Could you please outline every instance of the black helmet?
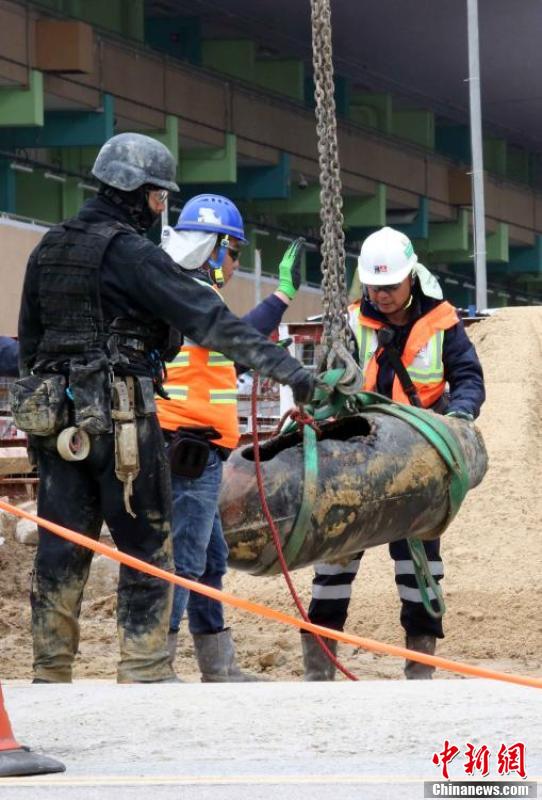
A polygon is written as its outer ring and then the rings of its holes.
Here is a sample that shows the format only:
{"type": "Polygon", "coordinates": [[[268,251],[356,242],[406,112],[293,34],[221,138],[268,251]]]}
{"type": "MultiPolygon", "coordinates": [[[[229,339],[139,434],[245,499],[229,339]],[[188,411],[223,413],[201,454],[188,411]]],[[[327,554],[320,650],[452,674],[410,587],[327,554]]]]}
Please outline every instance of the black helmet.
{"type": "Polygon", "coordinates": [[[109,139],[101,148],[92,169],[92,173],[101,183],[124,192],[130,192],[146,184],[159,187],[171,191],[179,191],[179,187],[175,181],[176,175],[176,161],[167,147],[158,141],[148,136],[136,133],[121,133],[109,139]]]}

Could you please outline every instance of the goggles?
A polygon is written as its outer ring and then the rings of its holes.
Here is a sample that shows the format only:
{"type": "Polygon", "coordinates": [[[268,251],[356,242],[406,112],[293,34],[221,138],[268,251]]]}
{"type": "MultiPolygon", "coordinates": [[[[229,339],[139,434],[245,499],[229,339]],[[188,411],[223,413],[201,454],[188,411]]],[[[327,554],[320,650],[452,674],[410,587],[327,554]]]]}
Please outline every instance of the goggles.
{"type": "Polygon", "coordinates": [[[367,285],[367,289],[373,291],[374,293],[381,292],[391,293],[397,291],[401,287],[403,282],[398,283],[383,285],[367,285]]]}
{"type": "Polygon", "coordinates": [[[152,189],[148,191],[148,196],[153,198],[157,203],[164,204],[168,200],[169,194],[169,190],[157,189],[152,189]]]}
{"type": "Polygon", "coordinates": [[[229,236],[225,236],[220,242],[220,247],[225,249],[223,250],[228,253],[233,262],[237,262],[240,260],[241,250],[238,248],[230,246],[230,240],[229,236]]]}

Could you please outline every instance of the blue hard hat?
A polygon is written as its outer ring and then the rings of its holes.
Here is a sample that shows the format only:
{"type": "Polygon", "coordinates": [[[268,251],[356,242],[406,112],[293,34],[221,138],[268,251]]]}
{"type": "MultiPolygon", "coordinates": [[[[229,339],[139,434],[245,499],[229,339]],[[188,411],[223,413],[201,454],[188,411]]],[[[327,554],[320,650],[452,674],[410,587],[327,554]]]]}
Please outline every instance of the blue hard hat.
{"type": "Polygon", "coordinates": [[[191,199],[184,205],[176,225],[174,226],[175,230],[182,231],[196,230],[232,236],[246,244],[243,219],[238,209],[234,203],[224,196],[212,194],[200,194],[191,199]]]}

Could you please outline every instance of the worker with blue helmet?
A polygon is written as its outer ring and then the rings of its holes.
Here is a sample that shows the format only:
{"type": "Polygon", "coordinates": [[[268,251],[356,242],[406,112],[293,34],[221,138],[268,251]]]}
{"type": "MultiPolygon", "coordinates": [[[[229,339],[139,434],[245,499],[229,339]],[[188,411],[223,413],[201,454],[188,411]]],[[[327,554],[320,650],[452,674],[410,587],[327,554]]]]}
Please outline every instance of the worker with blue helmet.
{"type": "Polygon", "coordinates": [[[232,241],[238,246],[247,243],[242,216],[234,203],[226,197],[212,194],[202,194],[196,196],[187,202],[181,212],[174,230],[179,231],[194,231],[203,232],[209,235],[214,233],[221,237],[217,242],[218,246],[217,252],[214,256],[210,255],[207,262],[212,274],[213,283],[219,287],[223,286],[224,280],[222,269],[228,249],[232,241]]]}
{"type": "MultiPolygon", "coordinates": [[[[157,398],[158,417],[167,442],[172,475],[173,509],[172,529],[175,568],[177,574],[221,590],[227,566],[228,551],[218,511],[218,502],[223,462],[237,445],[239,438],[237,399],[237,371],[232,361],[186,339],[177,356],[167,367],[168,378],[165,387],[170,399],[157,398]]],[[[232,201],[220,195],[201,194],[185,203],[175,228],[165,227],[162,233],[162,247],[181,268],[213,292],[229,281],[239,263],[240,247],[247,242],[242,216],[232,201]]],[[[238,667],[230,629],[225,626],[223,606],[218,602],[176,586],[170,623],[169,645],[171,661],[175,658],[179,628],[185,609],[203,682],[244,682],[258,679],[238,667]]],[[[279,266],[279,283],[275,292],[243,318],[266,336],[277,328],[300,283],[300,270],[304,240],[296,239],[288,249],[279,266]]]]}

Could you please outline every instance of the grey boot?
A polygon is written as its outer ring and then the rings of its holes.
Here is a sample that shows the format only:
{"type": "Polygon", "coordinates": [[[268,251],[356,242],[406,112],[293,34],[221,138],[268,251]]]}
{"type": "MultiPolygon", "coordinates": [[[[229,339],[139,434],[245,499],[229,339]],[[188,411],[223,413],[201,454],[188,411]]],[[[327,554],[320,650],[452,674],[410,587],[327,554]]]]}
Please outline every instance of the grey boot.
{"type": "MultiPolygon", "coordinates": [[[[315,637],[311,634],[306,634],[302,633],[301,638],[303,654],[304,672],[304,681],[331,681],[335,679],[336,668],[320,647],[315,637]]],[[[336,657],[337,652],[337,640],[325,639],[323,640],[336,657]]]]}
{"type": "MultiPolygon", "coordinates": [[[[435,669],[435,667],[412,660],[405,660],[404,672],[407,680],[431,680],[435,669]]],[[[431,655],[435,655],[436,645],[436,636],[424,635],[413,636],[407,635],[406,640],[406,647],[412,650],[431,655]]]]}
{"type": "Polygon", "coordinates": [[[259,677],[242,671],[237,664],[234,646],[230,629],[226,629],[220,632],[212,634],[193,634],[193,638],[197,660],[200,669],[202,682],[248,682],[261,681],[259,677]]]}
{"type": "Polygon", "coordinates": [[[177,644],[178,640],[178,631],[169,631],[167,641],[167,646],[169,657],[169,662],[173,668],[176,655],[177,644]]]}

